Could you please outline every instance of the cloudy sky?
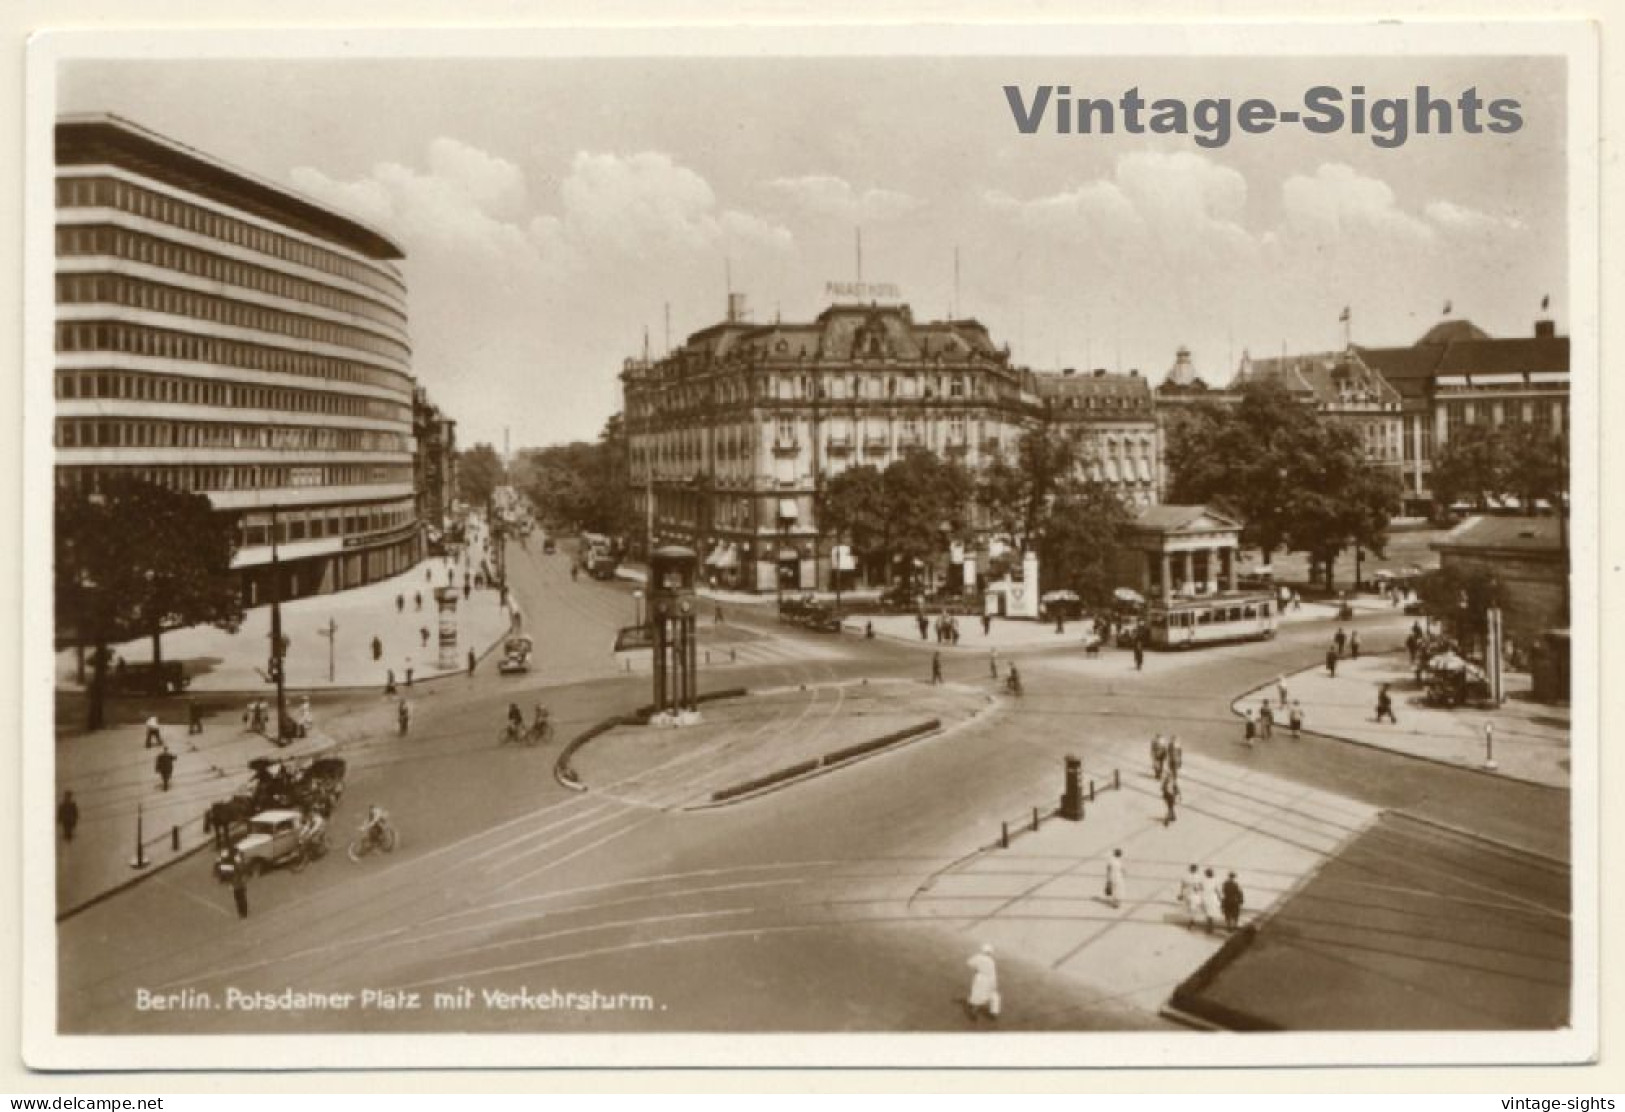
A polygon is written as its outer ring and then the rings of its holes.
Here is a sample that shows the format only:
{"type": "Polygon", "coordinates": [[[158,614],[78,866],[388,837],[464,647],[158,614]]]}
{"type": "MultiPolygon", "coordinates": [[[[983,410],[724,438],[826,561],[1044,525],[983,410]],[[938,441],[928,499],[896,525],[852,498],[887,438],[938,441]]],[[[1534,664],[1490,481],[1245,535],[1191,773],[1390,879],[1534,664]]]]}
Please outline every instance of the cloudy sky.
{"type": "Polygon", "coordinates": [[[74,62],[62,67],[61,110],[114,112],[350,212],[392,234],[406,249],[416,373],[460,425],[462,440],[531,445],[592,436],[620,403],[617,375],[624,357],[664,347],[667,304],[673,343],[722,317],[728,272],[758,321],[811,319],[825,304],[824,283],[855,277],[854,228],[862,227],[864,279],[897,283],[918,317],[939,318],[954,306],[954,249],[961,256],[958,313],[978,317],[1032,367],[1106,366],[1162,377],[1182,343],[1210,382],[1228,380],[1241,354],[1324,349],[1341,344],[1340,310],[1351,304],[1356,343],[1409,344],[1440,318],[1444,303],[1495,335],[1527,335],[1544,294],[1567,331],[1563,62],[1549,59],[684,59],[74,62]],[[1285,129],[1206,150],[1184,136],[1020,134],[1002,89],[1010,84],[1070,84],[1075,94],[1115,98],[1132,85],[1145,97],[1263,96],[1291,106],[1313,85],[1364,86],[1370,96],[1410,96],[1418,83],[1449,99],[1468,89],[1521,101],[1524,127],[1514,135],[1421,135],[1392,150],[1361,136],[1285,129]]]}

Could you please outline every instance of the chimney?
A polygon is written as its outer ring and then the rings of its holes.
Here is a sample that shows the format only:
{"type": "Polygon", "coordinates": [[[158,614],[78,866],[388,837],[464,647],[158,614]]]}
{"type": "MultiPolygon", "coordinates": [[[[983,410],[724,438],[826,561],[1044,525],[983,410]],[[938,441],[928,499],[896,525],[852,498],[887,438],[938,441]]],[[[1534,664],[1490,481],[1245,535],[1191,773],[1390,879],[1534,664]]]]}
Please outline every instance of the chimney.
{"type": "Polygon", "coordinates": [[[1553,321],[1549,319],[1540,319],[1535,322],[1535,337],[1539,339],[1551,339],[1555,338],[1555,326],[1553,321]]]}
{"type": "Polygon", "coordinates": [[[728,296],[727,323],[736,323],[744,320],[746,313],[746,295],[742,292],[730,292],[728,296]]]}

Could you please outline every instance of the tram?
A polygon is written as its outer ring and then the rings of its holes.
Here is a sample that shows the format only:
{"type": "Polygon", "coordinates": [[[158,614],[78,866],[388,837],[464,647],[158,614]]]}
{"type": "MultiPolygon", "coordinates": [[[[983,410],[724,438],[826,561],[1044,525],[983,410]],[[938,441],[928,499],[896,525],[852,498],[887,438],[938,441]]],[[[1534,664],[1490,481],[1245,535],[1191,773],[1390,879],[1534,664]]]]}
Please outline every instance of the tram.
{"type": "Polygon", "coordinates": [[[1163,649],[1179,649],[1230,641],[1270,639],[1277,629],[1278,603],[1270,592],[1244,592],[1149,601],[1146,608],[1146,625],[1151,646],[1163,649]]]}

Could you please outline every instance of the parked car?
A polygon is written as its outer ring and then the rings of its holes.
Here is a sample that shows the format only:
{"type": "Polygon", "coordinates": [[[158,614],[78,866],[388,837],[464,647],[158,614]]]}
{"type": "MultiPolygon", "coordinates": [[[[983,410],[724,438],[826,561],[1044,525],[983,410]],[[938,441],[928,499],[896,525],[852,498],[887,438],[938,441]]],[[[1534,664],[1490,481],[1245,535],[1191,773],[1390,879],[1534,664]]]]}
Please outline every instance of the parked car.
{"type": "Polygon", "coordinates": [[[556,541],[551,537],[544,539],[543,548],[544,555],[552,555],[556,553],[556,541]]]}
{"type": "Polygon", "coordinates": [[[114,668],[111,675],[113,689],[119,693],[140,694],[177,694],[188,687],[190,681],[181,662],[177,661],[166,661],[159,665],[148,662],[130,664],[122,663],[114,668]]]}
{"type": "Polygon", "coordinates": [[[302,815],[293,810],[272,810],[259,813],[249,820],[247,833],[232,846],[222,850],[215,864],[215,875],[226,881],[240,865],[250,877],[259,875],[299,854],[299,830],[302,815]]]}

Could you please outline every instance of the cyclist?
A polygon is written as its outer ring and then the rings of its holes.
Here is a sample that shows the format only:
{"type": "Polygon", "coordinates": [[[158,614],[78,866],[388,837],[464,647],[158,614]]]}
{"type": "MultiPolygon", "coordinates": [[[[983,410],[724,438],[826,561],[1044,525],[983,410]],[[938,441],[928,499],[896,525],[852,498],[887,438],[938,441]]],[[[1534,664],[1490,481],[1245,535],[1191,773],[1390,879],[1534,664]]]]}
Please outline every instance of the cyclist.
{"type": "Polygon", "coordinates": [[[298,832],[298,841],[301,846],[317,845],[324,834],[326,823],[318,811],[306,808],[303,813],[301,822],[298,832]]]}
{"type": "Polygon", "coordinates": [[[533,715],[533,722],[530,728],[531,734],[536,741],[545,741],[551,726],[548,709],[538,703],[534,708],[533,715]]]}
{"type": "Polygon", "coordinates": [[[507,713],[508,733],[511,738],[516,738],[522,736],[525,726],[522,710],[518,707],[517,703],[510,703],[507,713]]]}
{"type": "Polygon", "coordinates": [[[363,840],[379,840],[390,823],[387,811],[376,804],[369,806],[368,815],[359,830],[363,840]]]}

